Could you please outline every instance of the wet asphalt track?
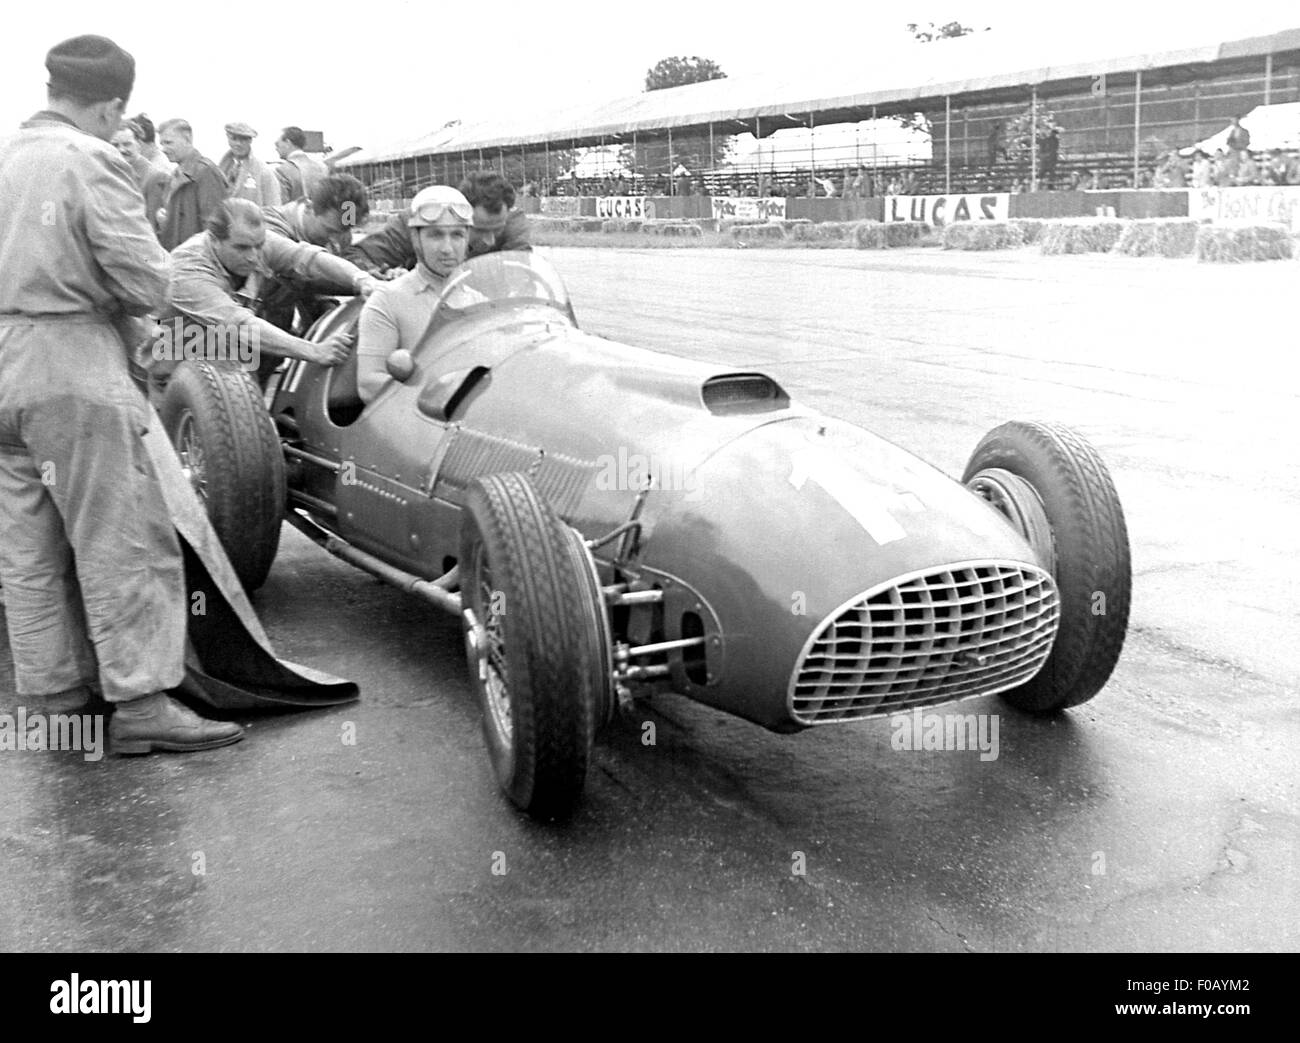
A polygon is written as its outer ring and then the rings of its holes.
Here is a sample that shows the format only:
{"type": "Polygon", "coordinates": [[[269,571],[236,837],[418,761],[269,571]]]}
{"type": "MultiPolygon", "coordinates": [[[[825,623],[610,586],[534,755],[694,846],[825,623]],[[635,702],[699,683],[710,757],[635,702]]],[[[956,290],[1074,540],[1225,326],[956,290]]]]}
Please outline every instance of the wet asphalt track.
{"type": "MultiPolygon", "coordinates": [[[[1085,432],[1108,459],[1127,512],[1136,568],[1132,628],[1116,674],[1098,699],[1053,721],[1026,719],[992,698],[963,703],[960,712],[1000,713],[999,759],[983,762],[975,752],[895,752],[886,721],[777,736],[670,695],[618,722],[599,740],[582,811],[565,827],[535,825],[498,797],[479,735],[455,622],[337,562],[286,528],[283,555],[256,603],[282,655],[357,679],[363,702],[316,714],[255,720],[244,743],[211,753],[83,763],[77,754],[0,753],[0,950],[494,949],[1281,950],[1300,944],[1297,790],[1300,482],[1297,478],[1295,308],[1300,263],[1215,267],[1161,260],[896,252],[555,250],[584,327],[613,338],[771,373],[801,400],[872,428],[956,474],[983,431],[1010,417],[1059,419],[1085,432]],[[640,745],[644,720],[656,722],[657,746],[640,745]]],[[[7,645],[0,643],[2,708],[15,704],[7,645]]]]}

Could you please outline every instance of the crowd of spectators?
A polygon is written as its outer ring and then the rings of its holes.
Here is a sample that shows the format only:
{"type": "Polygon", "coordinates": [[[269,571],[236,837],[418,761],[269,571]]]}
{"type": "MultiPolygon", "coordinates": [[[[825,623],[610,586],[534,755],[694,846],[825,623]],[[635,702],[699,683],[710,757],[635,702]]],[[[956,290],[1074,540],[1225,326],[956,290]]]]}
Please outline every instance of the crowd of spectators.
{"type": "Polygon", "coordinates": [[[157,126],[144,112],[123,120],[110,141],[130,166],[146,204],[146,214],[163,247],[169,251],[206,227],[207,220],[225,198],[246,198],[260,206],[276,206],[307,198],[330,172],[323,160],[304,151],[307,141],[302,129],[293,125],[283,128],[274,145],[280,160],[273,167],[251,155],[251,144],[258,132],[244,122],[225,124],[228,150],[218,163],[202,155],[193,144],[193,128],[185,119],[170,119],[157,126]]]}
{"type": "MultiPolygon", "coordinates": [[[[1032,177],[1027,158],[1010,159],[1001,125],[989,137],[988,165],[958,167],[951,170],[951,183],[943,170],[923,163],[884,169],[856,166],[766,172],[711,170],[695,175],[689,173],[646,175],[621,172],[597,178],[526,179],[518,195],[603,197],[620,196],[685,197],[694,196],[868,199],[883,196],[933,194],[948,191],[976,193],[1134,189],[1132,159],[1116,155],[1073,158],[1067,165],[1060,164],[1060,132],[1055,126],[1038,136],[1037,177],[1032,177]]],[[[1250,151],[1250,133],[1234,118],[1224,146],[1213,155],[1174,148],[1139,173],[1137,187],[1160,189],[1262,185],[1300,185],[1300,157],[1276,148],[1265,153],[1250,151]]]]}
{"type": "Polygon", "coordinates": [[[1151,188],[1193,188],[1282,185],[1300,185],[1300,160],[1276,148],[1258,157],[1247,149],[1233,150],[1222,148],[1212,156],[1197,148],[1189,158],[1176,149],[1170,150],[1151,174],[1151,188]]]}

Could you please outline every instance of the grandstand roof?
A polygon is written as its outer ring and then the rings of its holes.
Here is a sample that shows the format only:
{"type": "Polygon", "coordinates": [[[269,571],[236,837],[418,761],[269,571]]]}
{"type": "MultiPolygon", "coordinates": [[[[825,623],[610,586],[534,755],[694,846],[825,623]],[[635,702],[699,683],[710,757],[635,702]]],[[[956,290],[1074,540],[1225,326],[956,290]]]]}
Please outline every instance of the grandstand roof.
{"type": "Polygon", "coordinates": [[[1041,85],[1086,81],[1102,74],[1113,76],[1153,70],[1186,70],[1211,63],[1300,51],[1300,27],[1259,36],[1182,48],[1098,56],[1098,43],[1080,43],[1063,32],[1061,38],[1033,45],[1033,65],[1025,65],[1025,43],[988,32],[927,44],[904,44],[866,69],[838,69],[810,80],[809,76],[728,78],[539,113],[514,113],[498,119],[458,122],[403,142],[361,151],[338,164],[345,167],[423,156],[556,143],[590,146],[639,133],[654,137],[670,129],[683,134],[722,124],[726,133],[754,130],[758,118],[763,136],[792,126],[805,125],[810,113],[818,125],[857,121],[877,115],[933,109],[947,97],[961,96],[968,105],[1041,85]]]}

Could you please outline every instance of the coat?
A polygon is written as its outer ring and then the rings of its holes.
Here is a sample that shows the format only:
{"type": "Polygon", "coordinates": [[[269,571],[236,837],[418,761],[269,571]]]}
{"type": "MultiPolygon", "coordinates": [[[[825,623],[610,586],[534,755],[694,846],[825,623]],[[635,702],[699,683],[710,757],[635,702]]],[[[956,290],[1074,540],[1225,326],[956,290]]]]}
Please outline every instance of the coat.
{"type": "Polygon", "coordinates": [[[280,183],[273,168],[251,154],[242,160],[237,159],[229,150],[220,160],[219,167],[228,184],[229,197],[247,199],[262,207],[279,205],[281,201],[280,183]]]}
{"type": "Polygon", "coordinates": [[[329,169],[321,160],[309,155],[302,150],[295,150],[280,162],[275,171],[281,185],[281,201],[287,203],[293,202],[310,194],[319,182],[329,175],[329,169]]]}
{"type": "Polygon", "coordinates": [[[165,249],[171,250],[204,229],[206,219],[227,196],[228,186],[219,168],[212,161],[194,151],[178,164],[167,189],[164,220],[157,226],[159,239],[165,249]]]}

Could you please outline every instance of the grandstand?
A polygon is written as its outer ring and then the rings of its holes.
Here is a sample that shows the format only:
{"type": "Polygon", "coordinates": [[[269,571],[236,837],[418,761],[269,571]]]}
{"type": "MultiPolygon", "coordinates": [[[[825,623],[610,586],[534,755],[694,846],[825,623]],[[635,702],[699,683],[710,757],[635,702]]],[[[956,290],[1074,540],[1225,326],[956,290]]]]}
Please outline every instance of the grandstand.
{"type": "Polygon", "coordinates": [[[450,125],[403,143],[361,151],[339,163],[384,197],[408,197],[425,184],[456,181],[467,168],[496,167],[517,184],[532,182],[545,194],[598,194],[609,187],[568,176],[584,149],[621,146],[630,173],[625,186],[632,194],[672,195],[681,189],[673,171],[691,170],[695,192],[803,195],[814,176],[839,184],[847,167],[869,169],[874,192],[891,176],[907,176],[913,192],[1005,191],[1017,180],[1032,188],[1064,188],[1086,170],[1100,187],[1139,187],[1158,154],[1205,139],[1255,107],[1300,101],[1300,29],[1151,53],[1087,56],[1066,40],[1043,45],[1029,67],[988,32],[908,50],[896,65],[829,75],[826,82],[722,79],[545,113],[450,125]],[[990,139],[999,120],[1006,124],[1035,105],[1052,113],[1061,127],[1058,162],[1051,178],[1043,179],[1036,152],[990,156],[990,139]],[[918,119],[929,122],[929,159],[887,159],[880,128],[918,119]],[[727,143],[741,134],[760,142],[763,171],[727,164],[727,143]],[[818,130],[835,126],[842,142],[846,125],[857,126],[858,145],[850,161],[843,148],[818,156],[818,130]],[[797,148],[777,144],[791,128],[805,128],[797,148]]]}

